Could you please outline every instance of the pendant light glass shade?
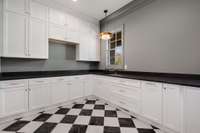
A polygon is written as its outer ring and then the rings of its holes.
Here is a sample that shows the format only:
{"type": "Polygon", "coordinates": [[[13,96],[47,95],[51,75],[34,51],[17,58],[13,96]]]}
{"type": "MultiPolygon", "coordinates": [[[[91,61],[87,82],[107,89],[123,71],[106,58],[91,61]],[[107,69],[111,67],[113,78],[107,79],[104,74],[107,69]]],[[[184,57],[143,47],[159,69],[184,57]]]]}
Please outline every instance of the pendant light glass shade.
{"type": "Polygon", "coordinates": [[[103,40],[110,40],[112,37],[112,33],[110,32],[101,32],[100,34],[100,38],[103,40]]]}
{"type": "MultiPolygon", "coordinates": [[[[103,40],[110,40],[112,37],[112,33],[107,31],[103,32],[100,33],[100,38],[103,40]]],[[[107,16],[108,10],[104,10],[105,16],[106,18],[107,16]]]]}

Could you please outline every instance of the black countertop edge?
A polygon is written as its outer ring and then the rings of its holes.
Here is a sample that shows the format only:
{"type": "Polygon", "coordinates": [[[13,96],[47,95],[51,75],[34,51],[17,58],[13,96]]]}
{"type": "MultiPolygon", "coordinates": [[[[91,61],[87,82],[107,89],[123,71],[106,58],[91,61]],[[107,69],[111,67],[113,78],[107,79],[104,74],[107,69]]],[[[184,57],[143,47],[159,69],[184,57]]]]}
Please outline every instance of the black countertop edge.
{"type": "Polygon", "coordinates": [[[187,74],[161,73],[146,72],[126,71],[115,71],[115,72],[103,70],[69,70],[67,71],[44,71],[24,72],[10,72],[0,73],[0,81],[11,80],[23,79],[40,78],[56,77],[63,76],[81,75],[90,74],[95,74],[99,75],[115,77],[131,79],[142,80],[149,81],[166,83],[170,84],[174,84],[187,86],[196,87],[200,87],[200,75],[187,74]]]}

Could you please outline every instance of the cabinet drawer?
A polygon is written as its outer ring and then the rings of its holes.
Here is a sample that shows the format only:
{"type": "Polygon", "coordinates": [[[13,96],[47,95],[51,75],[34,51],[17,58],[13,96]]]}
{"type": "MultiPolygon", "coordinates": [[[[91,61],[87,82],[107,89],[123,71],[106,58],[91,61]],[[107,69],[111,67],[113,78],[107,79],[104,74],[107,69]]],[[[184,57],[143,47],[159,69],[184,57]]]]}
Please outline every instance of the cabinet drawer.
{"type": "Polygon", "coordinates": [[[57,82],[55,83],[60,82],[67,82],[71,79],[68,77],[65,76],[61,77],[56,77],[51,79],[52,82],[57,82]]]}
{"type": "Polygon", "coordinates": [[[141,82],[139,80],[125,79],[117,79],[116,82],[117,82],[124,85],[137,87],[140,88],[141,86],[141,82]]]}
{"type": "Polygon", "coordinates": [[[12,80],[10,81],[4,81],[0,82],[0,88],[6,89],[7,88],[19,87],[28,86],[28,80],[12,80]]]}
{"type": "Polygon", "coordinates": [[[128,97],[124,97],[120,95],[119,95],[116,93],[112,93],[111,101],[115,104],[121,107],[130,111],[133,111],[135,113],[139,113],[141,109],[139,108],[141,108],[140,103],[140,101],[129,97],[128,99],[128,97]]]}
{"type": "Polygon", "coordinates": [[[143,81],[142,83],[142,87],[147,88],[162,88],[162,83],[155,82],[143,81]]]}
{"type": "Polygon", "coordinates": [[[129,87],[119,84],[114,84],[116,85],[112,84],[112,86],[111,91],[119,94],[119,95],[130,97],[137,99],[140,99],[141,95],[141,91],[140,88],[134,87],[129,87]]]}
{"type": "Polygon", "coordinates": [[[29,81],[29,85],[35,85],[46,84],[51,83],[51,79],[49,78],[40,78],[38,79],[30,79],[29,81]]]}

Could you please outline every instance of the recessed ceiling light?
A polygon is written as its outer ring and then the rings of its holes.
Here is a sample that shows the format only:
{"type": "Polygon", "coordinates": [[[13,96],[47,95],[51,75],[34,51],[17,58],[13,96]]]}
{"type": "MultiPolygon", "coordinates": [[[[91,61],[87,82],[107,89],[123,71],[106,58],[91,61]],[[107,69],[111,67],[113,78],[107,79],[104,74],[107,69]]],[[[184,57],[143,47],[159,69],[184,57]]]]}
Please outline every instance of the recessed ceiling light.
{"type": "Polygon", "coordinates": [[[72,0],[73,2],[77,2],[77,0],[72,0]]]}

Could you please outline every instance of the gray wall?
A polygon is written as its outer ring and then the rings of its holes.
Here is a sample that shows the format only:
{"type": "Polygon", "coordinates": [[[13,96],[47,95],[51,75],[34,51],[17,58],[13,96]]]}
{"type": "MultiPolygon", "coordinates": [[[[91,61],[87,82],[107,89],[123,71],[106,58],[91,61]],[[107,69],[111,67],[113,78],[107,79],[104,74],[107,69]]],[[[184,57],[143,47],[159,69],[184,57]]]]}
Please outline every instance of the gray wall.
{"type": "MultiPolygon", "coordinates": [[[[3,36],[3,0],[0,0],[0,57],[2,53],[3,36]]],[[[0,73],[1,71],[1,58],[0,60],[0,73]]]]}
{"type": "Polygon", "coordinates": [[[2,72],[10,72],[29,71],[47,71],[66,70],[82,70],[97,69],[98,63],[86,62],[78,62],[74,60],[71,60],[75,58],[75,48],[72,46],[64,45],[60,44],[56,44],[50,43],[49,48],[49,59],[47,60],[40,60],[22,59],[18,59],[2,58],[1,61],[2,72]]]}
{"type": "MultiPolygon", "coordinates": [[[[101,27],[101,30],[105,30],[105,26],[110,30],[117,28],[123,24],[125,24],[125,62],[128,68],[127,70],[134,71],[158,72],[177,73],[200,74],[200,8],[200,0],[155,0],[154,2],[127,15],[116,19],[107,23],[101,27]]],[[[101,60],[100,69],[104,69],[106,64],[105,47],[105,42],[102,42],[101,47],[101,60]]]]}

